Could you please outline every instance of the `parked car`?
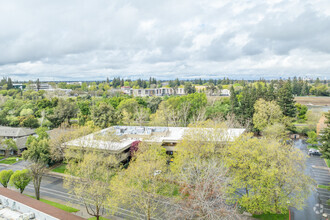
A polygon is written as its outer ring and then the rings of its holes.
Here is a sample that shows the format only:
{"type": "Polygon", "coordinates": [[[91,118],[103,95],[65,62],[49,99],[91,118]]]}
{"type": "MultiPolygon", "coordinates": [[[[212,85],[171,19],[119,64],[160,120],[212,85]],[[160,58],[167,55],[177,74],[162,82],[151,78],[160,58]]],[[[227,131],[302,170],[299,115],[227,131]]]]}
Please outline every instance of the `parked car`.
{"type": "Polygon", "coordinates": [[[319,150],[315,149],[311,148],[313,149],[309,149],[308,154],[309,156],[313,155],[314,156],[321,156],[322,155],[319,150]]]}

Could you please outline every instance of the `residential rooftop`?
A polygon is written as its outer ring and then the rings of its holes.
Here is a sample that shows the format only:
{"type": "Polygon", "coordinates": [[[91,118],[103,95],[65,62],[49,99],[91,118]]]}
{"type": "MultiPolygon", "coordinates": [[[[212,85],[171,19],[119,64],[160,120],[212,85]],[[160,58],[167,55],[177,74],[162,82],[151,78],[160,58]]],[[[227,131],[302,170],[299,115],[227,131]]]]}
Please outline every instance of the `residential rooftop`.
{"type": "Polygon", "coordinates": [[[0,126],[0,137],[15,138],[28,136],[36,133],[34,129],[18,127],[14,127],[0,126]]]}

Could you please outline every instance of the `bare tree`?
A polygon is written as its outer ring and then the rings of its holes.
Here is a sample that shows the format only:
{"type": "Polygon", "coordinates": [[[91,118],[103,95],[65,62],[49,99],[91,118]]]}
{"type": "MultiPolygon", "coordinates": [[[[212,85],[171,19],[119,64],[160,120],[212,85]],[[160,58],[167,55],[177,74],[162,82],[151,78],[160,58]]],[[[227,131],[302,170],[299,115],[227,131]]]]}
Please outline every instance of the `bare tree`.
{"type": "Polygon", "coordinates": [[[168,113],[169,123],[171,126],[175,126],[176,127],[180,125],[180,115],[178,111],[179,110],[176,110],[172,108],[171,107],[168,113]]]}
{"type": "Polygon", "coordinates": [[[148,109],[141,107],[136,107],[135,120],[140,126],[142,126],[144,122],[148,120],[149,116],[149,114],[148,109]]]}
{"type": "Polygon", "coordinates": [[[53,161],[61,161],[64,159],[66,146],[65,147],[65,143],[83,136],[85,136],[97,130],[99,128],[95,128],[86,126],[82,127],[70,126],[69,127],[62,124],[60,127],[55,129],[51,131],[50,138],[50,150],[51,156],[53,161]]]}
{"type": "Polygon", "coordinates": [[[106,156],[99,152],[94,151],[86,154],[83,157],[83,159],[77,162],[75,160],[71,160],[67,167],[67,173],[71,175],[64,178],[64,186],[69,189],[70,193],[76,196],[84,205],[88,214],[92,216],[96,217],[97,220],[106,213],[106,209],[110,207],[107,201],[107,198],[110,192],[108,185],[114,175],[116,171],[115,167],[118,163],[114,156],[106,156]]]}
{"type": "Polygon", "coordinates": [[[184,128],[185,127],[189,124],[189,120],[188,122],[191,107],[191,103],[188,102],[184,102],[183,104],[182,102],[180,114],[183,124],[184,128]]]}
{"type": "Polygon", "coordinates": [[[213,158],[206,160],[199,158],[198,159],[187,162],[178,176],[177,180],[181,188],[181,200],[177,203],[178,207],[175,213],[172,213],[175,215],[174,219],[205,219],[209,220],[218,219],[241,219],[232,205],[226,203],[227,198],[226,193],[226,186],[228,183],[228,179],[226,175],[228,170],[224,166],[217,158],[213,158]]]}
{"type": "Polygon", "coordinates": [[[192,121],[195,124],[199,122],[202,122],[206,120],[206,108],[204,107],[199,110],[197,112],[194,116],[193,114],[192,121]]]}
{"type": "Polygon", "coordinates": [[[48,170],[44,163],[40,162],[36,162],[29,165],[28,168],[31,172],[31,174],[35,191],[35,195],[37,200],[40,200],[40,188],[42,177],[48,170]]]}

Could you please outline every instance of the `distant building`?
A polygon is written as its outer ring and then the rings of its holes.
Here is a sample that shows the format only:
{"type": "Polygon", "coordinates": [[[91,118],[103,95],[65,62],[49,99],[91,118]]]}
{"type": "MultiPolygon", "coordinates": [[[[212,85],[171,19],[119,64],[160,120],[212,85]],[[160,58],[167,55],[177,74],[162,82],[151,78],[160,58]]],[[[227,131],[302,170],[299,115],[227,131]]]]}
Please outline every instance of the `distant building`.
{"type": "Polygon", "coordinates": [[[45,90],[54,89],[47,83],[40,83],[39,88],[39,90],[37,84],[30,84],[28,85],[28,89],[35,90],[33,91],[45,90]]]}
{"type": "MultiPolygon", "coordinates": [[[[151,127],[129,126],[115,126],[113,127],[107,128],[100,131],[68,142],[63,144],[62,147],[65,148],[69,146],[73,147],[77,147],[76,151],[82,148],[92,148],[103,151],[106,151],[110,154],[115,155],[119,161],[124,161],[130,157],[130,150],[132,146],[141,141],[149,143],[157,143],[161,145],[166,149],[167,153],[171,155],[175,149],[176,144],[183,138],[185,132],[197,128],[181,127],[151,127]]],[[[228,129],[223,133],[218,133],[219,142],[225,139],[230,141],[244,133],[245,129],[228,129]]],[[[206,131],[213,128],[202,128],[201,131],[206,131]]]]}
{"type": "Polygon", "coordinates": [[[82,83],[83,82],[67,82],[67,85],[80,85],[81,87],[82,83]]]}
{"type": "Polygon", "coordinates": [[[230,96],[230,90],[226,89],[221,89],[220,97],[221,96],[230,96]]]}
{"type": "Polygon", "coordinates": [[[21,83],[13,83],[13,88],[24,90],[22,89],[26,88],[26,85],[25,85],[21,83]]]}
{"type": "Polygon", "coordinates": [[[129,95],[133,95],[133,90],[128,86],[125,86],[121,87],[121,90],[124,94],[129,95]]]}
{"type": "MultiPolygon", "coordinates": [[[[21,152],[26,149],[26,146],[25,146],[27,139],[30,135],[34,135],[35,133],[34,129],[24,128],[16,128],[12,127],[0,126],[0,139],[12,139],[15,141],[19,152],[21,152]]],[[[5,153],[5,147],[0,141],[0,154],[4,155],[5,153]]],[[[10,154],[14,154],[16,153],[15,151],[11,151],[10,154]]]]}
{"type": "Polygon", "coordinates": [[[151,96],[156,96],[175,95],[185,95],[186,93],[185,94],[184,88],[157,88],[139,89],[133,89],[129,87],[121,87],[121,91],[125,94],[142,97],[151,96]]]}
{"type": "Polygon", "coordinates": [[[81,220],[85,219],[68,212],[67,212],[45,203],[29,197],[9,189],[2,187],[0,189],[0,219],[17,220],[77,220],[81,220]]]}

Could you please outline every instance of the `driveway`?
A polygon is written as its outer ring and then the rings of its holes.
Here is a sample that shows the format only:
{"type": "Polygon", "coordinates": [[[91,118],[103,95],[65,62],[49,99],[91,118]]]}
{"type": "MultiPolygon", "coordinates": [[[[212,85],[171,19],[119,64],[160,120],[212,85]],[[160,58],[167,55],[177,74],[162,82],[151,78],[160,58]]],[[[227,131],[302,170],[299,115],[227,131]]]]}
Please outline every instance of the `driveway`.
{"type": "MultiPolygon", "coordinates": [[[[291,209],[292,215],[292,219],[297,220],[319,220],[326,219],[322,217],[322,213],[326,213],[330,214],[330,206],[327,205],[326,202],[330,197],[330,191],[323,189],[315,188],[309,197],[305,202],[305,206],[303,210],[298,210],[294,208],[291,209]]],[[[328,169],[323,159],[318,156],[312,156],[307,158],[306,163],[306,174],[310,175],[314,179],[318,185],[329,185],[330,181],[330,174],[328,169]]],[[[308,152],[307,145],[303,140],[296,140],[295,143],[295,147],[299,149],[307,155],[308,152]]]]}

